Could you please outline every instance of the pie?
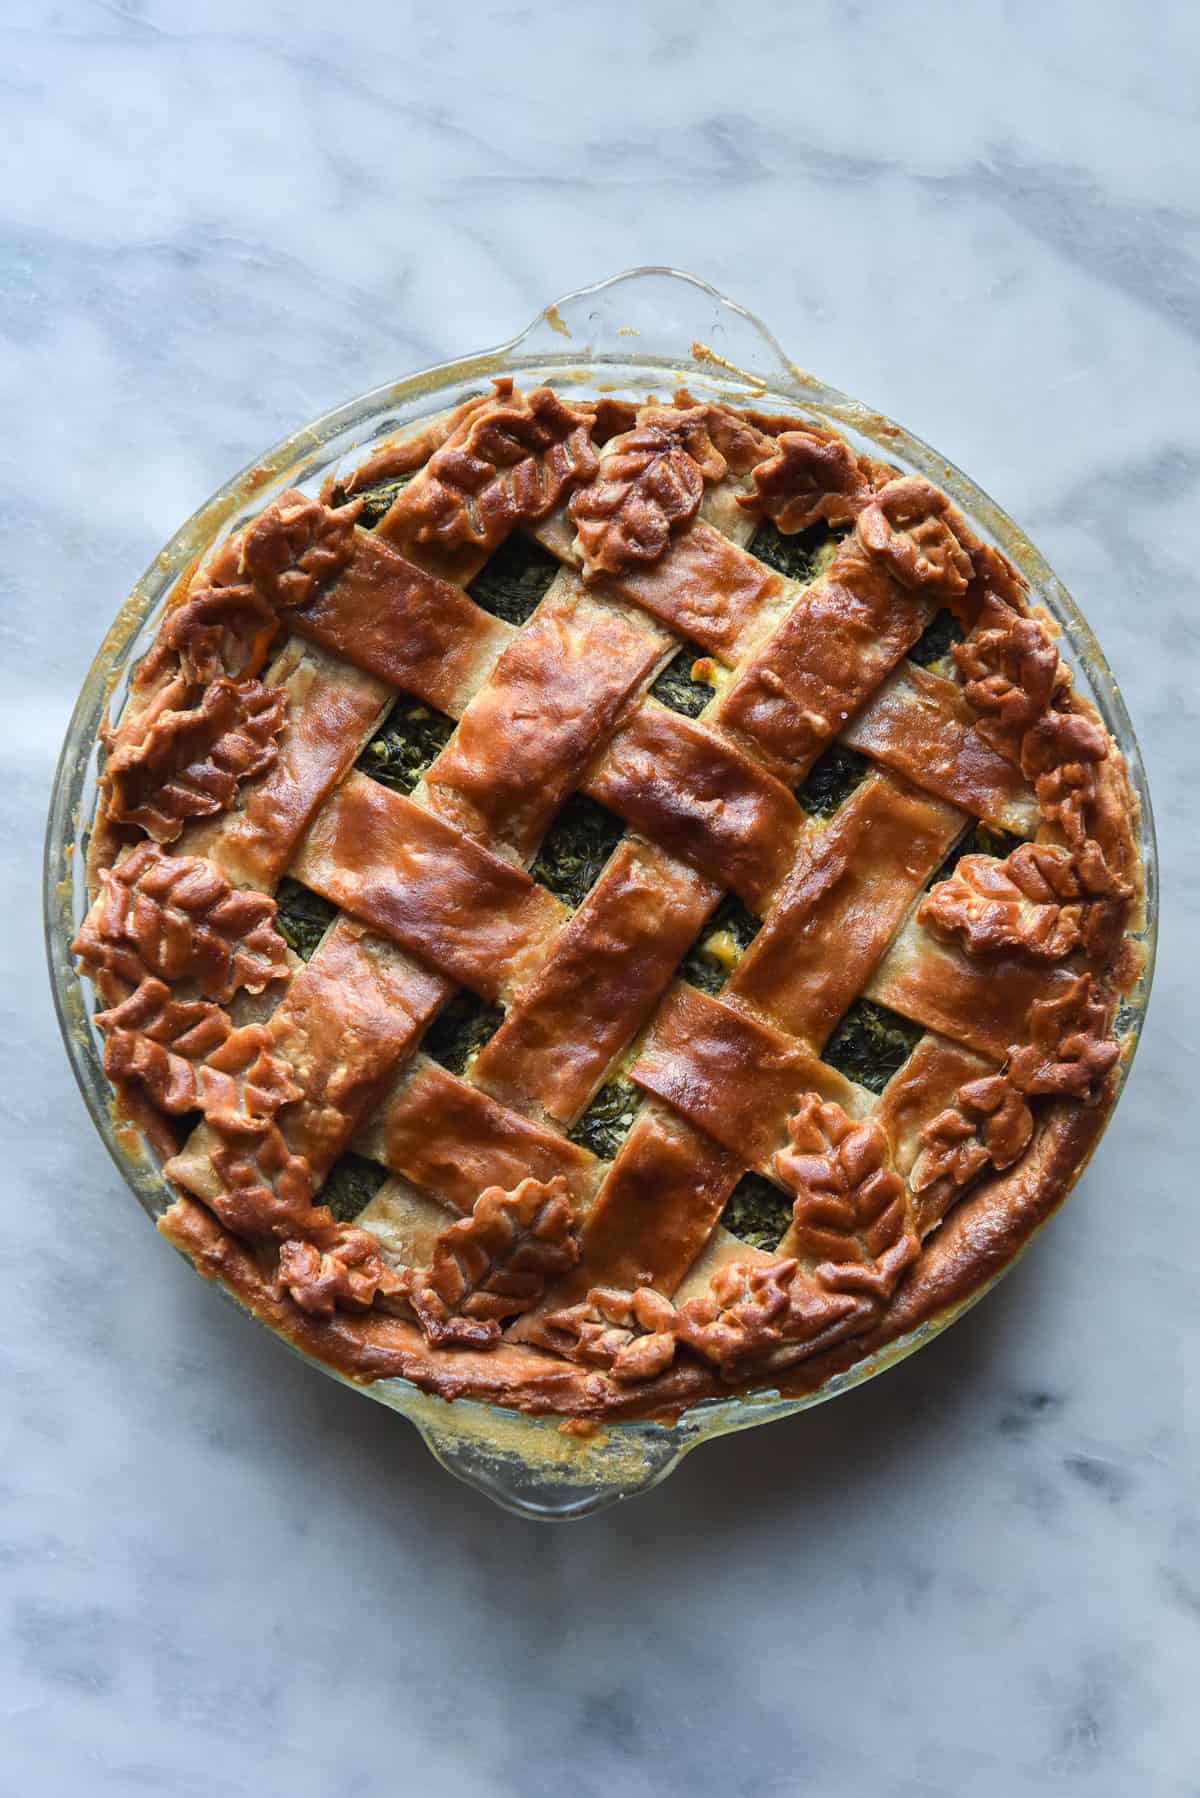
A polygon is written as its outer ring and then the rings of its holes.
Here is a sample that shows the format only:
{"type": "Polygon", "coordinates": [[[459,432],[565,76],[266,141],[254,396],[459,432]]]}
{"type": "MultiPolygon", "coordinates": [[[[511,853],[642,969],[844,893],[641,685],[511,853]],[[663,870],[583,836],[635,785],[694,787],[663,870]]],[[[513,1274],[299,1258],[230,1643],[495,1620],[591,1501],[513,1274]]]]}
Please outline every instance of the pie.
{"type": "Polygon", "coordinates": [[[1053,624],[1031,606],[1022,576],[930,482],[864,454],[820,420],[703,403],[682,389],[663,403],[592,402],[505,381],[385,445],[318,494],[286,490],[179,582],[105,749],[89,864],[91,906],[72,948],[93,984],[115,1106],[153,1145],[176,1194],[159,1227],[197,1266],[305,1352],[364,1382],[397,1375],[428,1391],[581,1420],[672,1415],[700,1399],[760,1389],[804,1392],[960,1304],[1009,1261],[1067,1191],[1100,1134],[1117,1085],[1115,1011],[1139,972],[1137,811],[1122,757],[1060,657],[1053,624]]]}

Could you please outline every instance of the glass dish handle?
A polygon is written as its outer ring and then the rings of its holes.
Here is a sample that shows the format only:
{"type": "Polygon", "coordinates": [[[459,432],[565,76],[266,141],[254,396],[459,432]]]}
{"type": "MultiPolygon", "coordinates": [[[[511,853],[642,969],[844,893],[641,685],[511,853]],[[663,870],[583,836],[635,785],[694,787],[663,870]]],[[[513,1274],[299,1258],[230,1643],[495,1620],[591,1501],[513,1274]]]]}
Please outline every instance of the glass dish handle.
{"type": "Polygon", "coordinates": [[[573,344],[590,365],[608,360],[626,365],[639,360],[639,339],[651,346],[644,359],[661,365],[664,351],[678,356],[680,382],[751,400],[767,388],[802,394],[818,385],[791,362],[774,336],[758,318],[700,278],[669,267],[648,266],[634,269],[569,293],[542,310],[527,328],[502,349],[523,361],[538,362],[561,358],[573,344]]]}

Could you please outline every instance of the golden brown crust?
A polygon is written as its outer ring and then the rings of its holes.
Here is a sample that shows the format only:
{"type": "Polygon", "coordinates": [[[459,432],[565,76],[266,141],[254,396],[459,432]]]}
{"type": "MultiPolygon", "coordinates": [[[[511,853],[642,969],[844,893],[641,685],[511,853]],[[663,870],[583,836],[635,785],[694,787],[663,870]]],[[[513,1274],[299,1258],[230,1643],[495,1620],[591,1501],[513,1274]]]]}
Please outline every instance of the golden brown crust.
{"type": "Polygon", "coordinates": [[[787,1121],[805,1094],[819,1089],[827,1098],[848,1099],[849,1083],[807,1053],[792,1039],[723,1002],[682,983],[673,990],[659,1012],[629,1077],[752,1165],[769,1166],[771,1154],[785,1138],[787,1121]]]}
{"type": "Polygon", "coordinates": [[[169,983],[193,982],[204,997],[225,1001],[241,988],[257,993],[287,972],[286,944],[274,927],[275,901],[259,894],[236,891],[214,865],[198,857],[168,855],[153,842],[142,842],[100,878],[100,891],[72,945],[72,952],[91,970],[104,970],[134,984],[152,976],[169,983]]]}
{"type": "Polygon", "coordinates": [[[1075,853],[1048,844],[1024,843],[1004,860],[968,854],[959,860],[950,879],[935,886],[920,907],[918,921],[945,939],[958,941],[971,955],[982,956],[1016,950],[1037,962],[1055,963],[1077,950],[1102,961],[1107,959],[1121,931],[1126,903],[1132,896],[1132,888],[1112,873],[1095,841],[1075,853]]]}
{"type": "Polygon", "coordinates": [[[429,1267],[410,1271],[403,1291],[429,1343],[487,1347],[500,1342],[500,1324],[530,1310],[544,1294],[547,1284],[575,1265],[579,1256],[579,1242],[569,1192],[561,1177],[544,1183],[527,1177],[510,1193],[493,1186],[478,1196],[470,1215],[453,1223],[437,1239],[429,1267]]]}
{"type": "Polygon", "coordinates": [[[775,1156],[775,1172],[796,1195],[793,1223],[778,1246],[781,1257],[796,1256],[819,1284],[832,1292],[848,1293],[885,1304],[921,1251],[904,1182],[891,1168],[888,1134],[878,1119],[852,1120],[837,1103],[823,1102],[816,1092],[807,1093],[789,1123],[790,1146],[775,1156]]]}
{"type": "Polygon", "coordinates": [[[463,713],[457,733],[426,774],[426,804],[481,841],[502,844],[523,856],[530,851],[613,728],[621,708],[662,657],[662,638],[591,598],[575,575],[561,573],[530,621],[504,651],[488,679],[463,713]]]}
{"type": "Polygon", "coordinates": [[[359,774],[351,774],[328,801],[292,863],[298,878],[328,899],[418,955],[450,978],[462,981],[489,999],[518,982],[540,959],[549,935],[562,915],[561,906],[519,868],[496,857],[452,825],[408,799],[359,774]]]}
{"type": "Polygon", "coordinates": [[[469,1211],[485,1188],[514,1189],[527,1173],[542,1181],[562,1180],[578,1201],[590,1194],[595,1182],[596,1160],[588,1151],[504,1105],[469,1082],[422,1058],[381,1102],[376,1115],[358,1141],[359,1148],[459,1212],[469,1211]]]}
{"type": "Polygon", "coordinates": [[[552,1294],[556,1305],[571,1303],[595,1284],[630,1286],[649,1284],[668,1295],[676,1289],[711,1234],[740,1174],[742,1161],[671,1109],[651,1104],[640,1112],[589,1210],[581,1233],[581,1267],[552,1294]]]}
{"type": "Polygon", "coordinates": [[[770,636],[745,663],[718,707],[719,722],[736,733],[785,780],[797,781],[827,743],[839,734],[904,653],[915,643],[934,613],[932,601],[903,589],[888,571],[863,553],[853,537],[840,547],[826,575],[804,591],[770,636]]]}
{"type": "Polygon", "coordinates": [[[620,846],[580,910],[564,928],[530,986],[517,995],[503,1022],[475,1062],[472,1078],[509,1103],[538,1104],[552,1117],[568,1124],[585,1105],[611,1065],[646,1020],[718,898],[720,889],[653,846],[628,840],[620,846]]]}
{"type": "Polygon", "coordinates": [[[621,725],[583,789],[706,877],[737,892],[752,905],[764,905],[786,871],[806,830],[805,815],[788,790],[732,744],[653,701],[645,702],[621,725]]]}
{"type": "Polygon", "coordinates": [[[435,452],[442,447],[464,422],[492,402],[492,395],[484,394],[475,397],[402,437],[400,441],[387,445],[360,464],[341,484],[346,496],[352,496],[377,483],[415,473],[427,463],[435,452]]]}
{"type": "Polygon", "coordinates": [[[347,668],[314,644],[306,646],[294,638],[270,672],[287,696],[287,709],[277,754],[265,771],[241,783],[234,805],[215,819],[195,821],[184,834],[182,846],[217,863],[235,883],[270,890],[289,866],[299,840],[383,716],[391,698],[391,689],[373,676],[347,668]]]}
{"type": "Polygon", "coordinates": [[[966,955],[957,945],[936,940],[916,919],[910,919],[898,934],[865,989],[867,996],[915,1021],[996,1060],[1003,1058],[1010,1044],[1020,1033],[1035,997],[1062,989],[1072,976],[1064,970],[1039,968],[1022,956],[1000,954],[984,964],[966,955]]]}
{"type": "MultiPolygon", "coordinates": [[[[336,1314],[326,1324],[310,1318],[279,1292],[252,1255],[199,1205],[185,1199],[173,1206],[158,1226],[206,1278],[219,1278],[250,1310],[306,1353],[358,1381],[398,1376],[444,1398],[475,1397],[533,1413],[601,1419],[648,1416],[670,1417],[701,1400],[728,1395],[731,1388],[715,1371],[677,1356],[664,1374],[623,1383],[598,1370],[521,1345],[522,1322],[493,1353],[476,1355],[429,1349],[416,1327],[377,1311],[359,1320],[336,1314]]],[[[785,1369],[771,1369],[766,1384],[786,1397],[813,1391],[850,1366],[870,1359],[910,1332],[943,1316],[998,1274],[1065,1197],[1104,1127],[1104,1107],[1084,1111],[1063,1103],[1043,1121],[1029,1152],[1014,1168],[980,1181],[931,1239],[881,1318],[863,1331],[857,1327],[860,1314],[842,1294],[837,1302],[852,1309],[848,1327],[832,1316],[811,1340],[809,1355],[785,1369]]]]}
{"type": "Polygon", "coordinates": [[[812,427],[780,434],[774,453],[753,467],[753,494],[739,496],[739,504],[749,510],[761,511],[785,533],[801,532],[822,520],[833,527],[856,520],[874,494],[873,467],[867,458],[857,455],[843,439],[812,427]]]}
{"type": "Polygon", "coordinates": [[[610,577],[605,585],[620,597],[638,605],[685,638],[691,640],[732,665],[757,619],[781,601],[785,590],[784,580],[699,518],[677,534],[655,562],[630,568],[610,577]]]}
{"type": "Polygon", "coordinates": [[[826,827],[807,838],[773,910],[728,982],[728,993],[817,1049],[869,978],[910,905],[961,829],[961,814],[883,772],[865,779],[826,827]]]}
{"type": "Polygon", "coordinates": [[[930,484],[865,459],[820,424],[739,414],[677,394],[674,407],[576,407],[505,384],[391,451],[389,474],[417,472],[375,537],[357,528],[359,510],[285,493],[182,584],[114,733],[92,868],[97,897],[77,945],[102,994],[105,1065],[123,1108],[165,1144],[197,1110],[204,1119],[166,1169],[188,1192],[163,1228],[286,1335],[358,1379],[399,1373],[432,1390],[588,1419],[662,1413],[752,1382],[804,1391],[967,1294],[1017,1250],[1086,1157],[1115,1085],[1111,1017],[1137,959],[1123,930],[1139,898],[1133,803],[1122,761],[1028,607],[1021,579],[930,484]],[[582,787],[647,834],[620,845],[574,919],[521,869],[567,794],[582,787]],[[931,1028],[877,1102],[816,1057],[833,1024],[861,990],[931,1028]],[[461,721],[410,800],[347,771],[399,686],[461,721]],[[520,632],[479,611],[460,588],[512,528],[550,529],[566,570],[520,632]],[[507,1018],[460,1078],[416,1051],[455,980],[509,1004],[507,1018]],[[800,593],[739,548],[764,514],[784,529],[854,522],[826,574],[800,593]],[[567,1127],[640,1028],[628,1133],[609,1165],[567,1140],[567,1127]],[[794,1191],[793,1223],[773,1256],[745,1247],[717,1226],[742,1172],[754,1165],[794,1191]],[[700,724],[642,695],[675,645],[684,632],[732,668],[700,724]],[[283,953],[266,895],[286,869],[345,909],[305,968],[283,953]],[[750,948],[723,927],[710,954],[732,970],[719,1000],[670,979],[724,889],[741,894],[764,921],[750,948]],[[835,738],[867,755],[875,770],[821,827],[787,790],[835,738]],[[356,1223],[338,1223],[320,1199],[325,1174],[350,1142],[395,1173],[356,1223]],[[920,892],[971,813],[1037,836],[1002,863],[971,855],[923,900],[920,892]],[[954,608],[971,634],[954,652],[964,685],[900,662],[940,604],[954,608]],[[182,842],[170,858],[138,831],[182,842]]]}
{"type": "Polygon", "coordinates": [[[374,676],[454,716],[461,712],[481,673],[509,641],[510,628],[481,610],[457,587],[417,566],[390,546],[361,531],[356,533],[353,557],[337,579],[296,610],[288,622],[293,630],[374,676]]]}
{"type": "Polygon", "coordinates": [[[379,534],[415,561],[465,579],[520,524],[545,518],[571,489],[594,474],[597,459],[590,440],[593,409],[568,406],[546,387],[525,396],[513,392],[511,381],[497,383],[497,395],[465,417],[396,500],[378,527],[379,534]]]}
{"type": "Polygon", "coordinates": [[[926,790],[1004,830],[1032,833],[1038,825],[1038,805],[1033,791],[1017,769],[979,734],[973,713],[957,684],[915,664],[904,662],[880,688],[843,734],[844,743],[882,765],[892,768],[926,790]]]}
{"type": "Polygon", "coordinates": [[[965,540],[969,534],[946,496],[921,476],[909,476],[886,483],[859,515],[857,533],[860,544],[904,586],[921,590],[944,604],[962,604],[974,577],[974,566],[965,540]]]}

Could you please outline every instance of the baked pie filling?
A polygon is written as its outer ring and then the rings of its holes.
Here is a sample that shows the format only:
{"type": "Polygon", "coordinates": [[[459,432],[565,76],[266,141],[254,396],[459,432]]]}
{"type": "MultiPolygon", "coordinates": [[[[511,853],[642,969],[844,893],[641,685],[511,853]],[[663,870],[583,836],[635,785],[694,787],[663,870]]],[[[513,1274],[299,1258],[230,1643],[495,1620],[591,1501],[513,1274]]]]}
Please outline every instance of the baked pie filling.
{"type": "Polygon", "coordinates": [[[1114,1010],[1138,973],[1136,812],[1121,756],[1070,676],[1018,573],[929,482],[861,454],[823,423],[702,404],[581,403],[504,382],[383,449],[319,498],[286,491],[179,586],[106,749],[89,869],[92,903],[73,948],[99,995],[105,1066],[120,1113],[148,1135],[179,1195],[159,1224],[169,1239],[295,1344],[358,1379],[403,1376],[430,1391],[580,1418],[663,1414],[734,1389],[808,1390],[966,1297],[1007,1262],[1064,1194],[1095,1143],[1115,1090],[1114,1010]]]}

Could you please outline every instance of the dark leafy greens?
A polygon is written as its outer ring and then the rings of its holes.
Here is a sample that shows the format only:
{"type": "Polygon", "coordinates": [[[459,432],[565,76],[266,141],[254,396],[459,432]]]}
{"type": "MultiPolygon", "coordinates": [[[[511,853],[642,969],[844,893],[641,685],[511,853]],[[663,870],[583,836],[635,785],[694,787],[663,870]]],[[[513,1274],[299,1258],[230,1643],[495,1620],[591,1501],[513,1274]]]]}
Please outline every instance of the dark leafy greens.
{"type": "Polygon", "coordinates": [[[797,798],[804,809],[813,817],[829,818],[866,776],[870,769],[868,758],[835,742],[814,763],[805,780],[797,790],[797,798]]]}
{"type": "Polygon", "coordinates": [[[530,871],[533,879],[554,893],[568,905],[577,907],[595,882],[624,831],[623,821],[601,805],[582,794],[576,793],[566,801],[543,841],[530,871]]]}
{"type": "Polygon", "coordinates": [[[556,560],[531,539],[518,533],[507,539],[494,553],[467,589],[470,596],[481,608],[515,625],[522,624],[530,617],[556,575],[559,566],[556,560]]]}
{"type": "Polygon", "coordinates": [[[335,1163],[320,1190],[318,1202],[327,1205],[339,1222],[351,1221],[369,1203],[387,1177],[387,1169],[370,1160],[347,1150],[335,1163]]]}
{"type": "Polygon", "coordinates": [[[880,1093],[895,1073],[904,1065],[923,1032],[921,1027],[873,1001],[860,997],[849,1008],[822,1052],[821,1059],[850,1079],[876,1093],[880,1093]]]}
{"type": "Polygon", "coordinates": [[[761,924],[736,895],[729,894],[721,902],[681,964],[679,972],[689,983],[710,994],[716,994],[723,986],[736,963],[759,929],[761,924]]]}
{"type": "Polygon", "coordinates": [[[455,729],[455,721],[409,695],[401,695],[377,735],[364,748],[355,765],[360,771],[401,793],[408,794],[414,790],[424,772],[440,752],[455,729]]]}
{"type": "Polygon", "coordinates": [[[310,959],[336,914],[337,908],[324,898],[286,875],[280,882],[275,894],[277,906],[276,924],[291,949],[305,960],[310,959]]]}
{"type": "Polygon", "coordinates": [[[602,1086],[570,1132],[570,1138],[602,1159],[611,1159],[617,1152],[632,1124],[639,1097],[637,1090],[624,1076],[618,1076],[602,1086]]]}
{"type": "Polygon", "coordinates": [[[471,1058],[495,1032],[503,1018],[502,1009],[465,990],[457,991],[439,1012],[427,1031],[421,1045],[427,1054],[457,1076],[463,1074],[471,1058]]]}
{"type": "Polygon", "coordinates": [[[748,1172],[741,1179],[730,1197],[720,1220],[725,1229],[751,1247],[769,1252],[773,1251],[792,1222],[794,1198],[758,1173],[748,1172]]]}
{"type": "Polygon", "coordinates": [[[650,689],[652,695],[670,708],[689,717],[696,717],[713,697],[716,686],[701,677],[707,670],[703,651],[695,645],[685,644],[675,655],[654,681],[650,689]]]}

